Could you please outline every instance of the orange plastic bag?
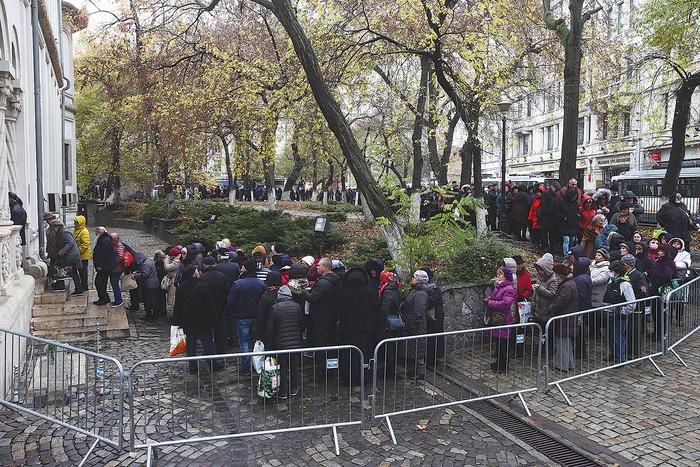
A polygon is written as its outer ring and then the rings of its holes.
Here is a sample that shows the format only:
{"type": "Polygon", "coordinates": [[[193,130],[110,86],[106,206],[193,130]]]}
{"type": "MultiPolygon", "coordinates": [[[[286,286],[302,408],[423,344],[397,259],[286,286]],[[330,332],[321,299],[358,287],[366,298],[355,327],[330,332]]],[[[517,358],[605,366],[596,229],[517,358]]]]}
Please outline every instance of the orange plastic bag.
{"type": "Polygon", "coordinates": [[[185,334],[183,329],[177,326],[171,326],[170,337],[170,348],[169,355],[174,356],[182,353],[186,351],[186,339],[185,334]]]}

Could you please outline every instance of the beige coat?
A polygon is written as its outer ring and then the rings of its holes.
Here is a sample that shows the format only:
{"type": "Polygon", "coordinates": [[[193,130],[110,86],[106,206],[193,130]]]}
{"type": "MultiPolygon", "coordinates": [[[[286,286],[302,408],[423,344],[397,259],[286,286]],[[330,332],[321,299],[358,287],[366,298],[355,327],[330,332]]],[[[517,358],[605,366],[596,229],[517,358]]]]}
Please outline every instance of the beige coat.
{"type": "Polygon", "coordinates": [[[164,268],[166,273],[170,280],[170,286],[167,293],[167,304],[173,306],[175,302],[175,277],[180,266],[180,256],[179,254],[176,256],[167,256],[164,260],[164,268]]]}

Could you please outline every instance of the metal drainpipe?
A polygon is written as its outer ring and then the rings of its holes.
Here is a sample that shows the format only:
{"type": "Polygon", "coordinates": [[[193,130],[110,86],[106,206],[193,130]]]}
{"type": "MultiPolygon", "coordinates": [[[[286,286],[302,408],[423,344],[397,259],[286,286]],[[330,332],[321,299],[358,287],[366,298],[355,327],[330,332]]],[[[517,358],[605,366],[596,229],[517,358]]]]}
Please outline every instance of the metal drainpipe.
{"type": "MultiPolygon", "coordinates": [[[[61,189],[62,197],[66,190],[65,180],[68,174],[64,173],[65,167],[64,157],[66,157],[65,152],[65,91],[70,87],[70,82],[63,76],[65,81],[64,86],[61,90],[61,136],[59,152],[61,155],[62,168],[61,169],[62,177],[61,181],[62,191],[61,189]]],[[[58,18],[58,34],[59,56],[61,71],[64,71],[63,43],[62,0],[57,0],[58,18]]],[[[66,207],[62,205],[63,219],[64,226],[66,224],[66,207]]]]}
{"type": "Polygon", "coordinates": [[[43,146],[42,123],[41,89],[40,66],[39,17],[39,0],[32,0],[31,7],[31,16],[33,47],[34,99],[35,123],[35,131],[37,186],[37,208],[39,231],[39,255],[42,260],[46,260],[45,253],[45,238],[43,230],[43,217],[45,212],[43,178],[43,146]]]}

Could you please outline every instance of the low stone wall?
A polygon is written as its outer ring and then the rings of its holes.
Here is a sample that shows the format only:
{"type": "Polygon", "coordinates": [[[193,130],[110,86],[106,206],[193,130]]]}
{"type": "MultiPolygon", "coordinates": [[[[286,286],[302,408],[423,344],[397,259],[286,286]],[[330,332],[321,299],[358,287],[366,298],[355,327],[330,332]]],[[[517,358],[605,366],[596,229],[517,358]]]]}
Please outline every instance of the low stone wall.
{"type": "Polygon", "coordinates": [[[96,210],[96,225],[101,225],[108,228],[115,229],[124,228],[143,231],[156,236],[167,243],[174,245],[181,244],[180,238],[176,235],[172,233],[172,230],[179,226],[181,221],[177,220],[153,218],[150,223],[146,223],[139,221],[122,219],[118,217],[119,213],[110,211],[100,210],[96,210]]]}
{"type": "Polygon", "coordinates": [[[484,326],[484,317],[486,309],[483,299],[489,295],[493,289],[493,282],[485,282],[483,283],[446,285],[441,287],[444,304],[445,316],[445,331],[453,331],[469,329],[476,329],[484,326]]]}

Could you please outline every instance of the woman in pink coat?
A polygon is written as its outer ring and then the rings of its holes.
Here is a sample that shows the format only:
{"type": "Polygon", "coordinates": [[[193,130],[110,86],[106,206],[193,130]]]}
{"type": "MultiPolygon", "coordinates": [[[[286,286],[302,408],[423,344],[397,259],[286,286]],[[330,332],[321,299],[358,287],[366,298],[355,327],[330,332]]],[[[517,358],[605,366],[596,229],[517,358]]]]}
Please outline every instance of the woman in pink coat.
{"type": "MultiPolygon", "coordinates": [[[[511,308],[515,300],[515,290],[513,286],[513,272],[507,267],[498,268],[494,290],[489,297],[484,299],[488,309],[487,312],[496,311],[502,312],[505,317],[507,326],[513,323],[513,317],[511,312],[511,308]]],[[[508,368],[508,345],[511,329],[497,329],[489,331],[494,345],[496,349],[497,360],[490,365],[489,369],[493,372],[502,373],[506,373],[508,368]]]]}

